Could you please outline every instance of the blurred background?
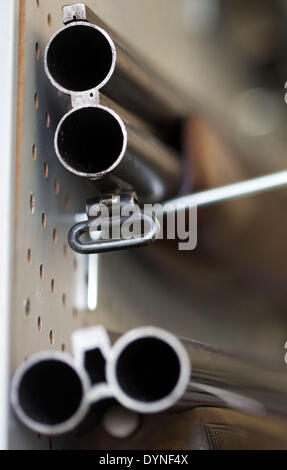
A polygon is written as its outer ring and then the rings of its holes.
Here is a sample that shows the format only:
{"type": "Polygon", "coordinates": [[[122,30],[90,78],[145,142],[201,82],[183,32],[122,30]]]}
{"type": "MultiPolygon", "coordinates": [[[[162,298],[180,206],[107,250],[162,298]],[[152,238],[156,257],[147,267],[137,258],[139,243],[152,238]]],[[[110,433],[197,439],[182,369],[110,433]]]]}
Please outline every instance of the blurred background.
{"type": "MultiPolygon", "coordinates": [[[[287,108],[284,100],[286,75],[286,26],[287,2],[283,0],[172,0],[122,0],[115,3],[97,0],[97,13],[138,49],[159,72],[188,96],[191,103],[191,111],[182,133],[186,171],[185,192],[209,188],[285,169],[286,165],[286,130],[287,108]],[[123,15],[119,13],[124,10],[129,14],[123,15]]],[[[284,344],[287,339],[286,238],[287,234],[286,207],[287,189],[281,190],[198,209],[198,246],[193,252],[178,252],[177,242],[163,241],[142,250],[100,256],[97,319],[116,331],[151,323],[164,327],[181,335],[260,358],[276,367],[284,369],[284,344]]]]}

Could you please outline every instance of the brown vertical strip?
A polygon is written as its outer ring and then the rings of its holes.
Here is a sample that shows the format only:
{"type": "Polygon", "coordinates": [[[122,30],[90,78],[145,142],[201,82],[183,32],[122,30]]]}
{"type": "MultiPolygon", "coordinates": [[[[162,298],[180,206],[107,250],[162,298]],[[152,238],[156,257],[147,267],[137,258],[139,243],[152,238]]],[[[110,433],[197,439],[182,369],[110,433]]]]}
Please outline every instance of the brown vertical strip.
{"type": "Polygon", "coordinates": [[[20,7],[19,30],[19,48],[18,71],[18,84],[17,107],[17,130],[16,137],[17,141],[16,146],[16,167],[15,182],[16,186],[15,195],[15,225],[17,225],[18,214],[19,208],[19,199],[20,179],[21,157],[22,128],[23,108],[23,95],[24,73],[24,43],[25,21],[25,0],[20,0],[20,7]]]}

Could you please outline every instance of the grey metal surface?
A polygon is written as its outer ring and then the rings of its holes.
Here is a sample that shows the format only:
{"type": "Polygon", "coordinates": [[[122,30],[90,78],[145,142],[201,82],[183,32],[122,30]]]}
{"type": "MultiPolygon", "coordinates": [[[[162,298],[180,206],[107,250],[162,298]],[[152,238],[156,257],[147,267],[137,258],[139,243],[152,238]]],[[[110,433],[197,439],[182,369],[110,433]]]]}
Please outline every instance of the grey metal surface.
{"type": "MultiPolygon", "coordinates": [[[[68,231],[74,221],[74,213],[83,212],[86,198],[94,195],[94,190],[89,185],[68,173],[58,162],[53,147],[53,141],[56,125],[68,106],[66,98],[57,94],[47,80],[44,72],[43,55],[45,45],[53,30],[58,29],[62,21],[59,13],[60,1],[21,1],[21,36],[18,102],[18,152],[16,157],[15,222],[14,277],[13,279],[11,322],[11,374],[25,358],[36,352],[48,350],[70,350],[69,335],[74,329],[93,323],[94,315],[81,313],[87,306],[87,258],[78,256],[68,247],[67,238],[68,231]]],[[[48,441],[31,434],[22,428],[10,413],[10,448],[27,448],[48,447],[48,441]]]]}
{"type": "Polygon", "coordinates": [[[8,446],[8,417],[9,385],[8,381],[9,373],[9,334],[11,299],[11,277],[13,234],[11,219],[13,219],[14,185],[14,164],[16,121],[16,117],[17,75],[18,23],[19,10],[16,1],[0,2],[0,62],[1,76],[0,99],[1,104],[0,125],[0,181],[1,193],[0,206],[1,234],[0,257],[1,261],[0,272],[0,353],[1,357],[0,368],[0,449],[5,451],[8,446]]]}

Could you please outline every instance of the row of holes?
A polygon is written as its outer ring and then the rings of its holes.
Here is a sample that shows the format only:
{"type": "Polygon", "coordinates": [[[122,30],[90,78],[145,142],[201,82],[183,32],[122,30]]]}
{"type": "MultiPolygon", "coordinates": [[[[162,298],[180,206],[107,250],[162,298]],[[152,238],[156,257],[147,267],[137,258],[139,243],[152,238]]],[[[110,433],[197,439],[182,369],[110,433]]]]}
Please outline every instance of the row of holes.
{"type": "MultiPolygon", "coordinates": [[[[38,316],[37,321],[37,327],[39,332],[41,333],[43,328],[42,319],[40,316],[38,316]]],[[[54,337],[53,330],[50,330],[49,334],[51,347],[52,346],[54,345],[54,337]]],[[[25,308],[26,312],[30,312],[30,300],[28,299],[26,299],[25,304],[25,308]]],[[[73,319],[76,320],[78,319],[78,313],[74,308],[73,313],[73,319]]],[[[63,349],[63,344],[62,346],[62,351],[63,349]]],[[[28,313],[25,314],[28,316],[28,313]]]]}
{"type": "MultiPolygon", "coordinates": [[[[56,178],[54,182],[54,186],[55,194],[58,195],[60,191],[60,184],[58,179],[56,178]]],[[[71,206],[71,199],[69,195],[68,194],[65,198],[65,204],[66,210],[70,210],[71,206]]],[[[47,162],[44,162],[44,177],[47,178],[48,178],[49,174],[49,170],[47,162]]],[[[35,144],[33,144],[32,149],[33,160],[35,161],[37,158],[37,148],[35,144]]],[[[31,199],[33,196],[34,195],[31,195],[31,199]]]]}
{"type": "MultiPolygon", "coordinates": [[[[50,116],[49,112],[46,112],[45,117],[45,123],[47,128],[50,128],[51,122],[50,116]]],[[[39,107],[39,97],[37,92],[35,92],[34,97],[34,105],[37,110],[39,107]]],[[[33,159],[36,160],[37,154],[33,152],[33,159]]]]}
{"type": "MultiPolygon", "coordinates": [[[[25,315],[28,317],[30,315],[31,309],[31,303],[29,298],[26,298],[24,302],[24,307],[25,315]]],[[[53,278],[51,281],[51,291],[54,296],[56,292],[55,284],[55,280],[53,278]]],[[[67,298],[66,294],[63,294],[62,297],[62,304],[65,309],[67,306],[67,298]]],[[[40,277],[41,275],[41,268],[40,270],[40,277]]],[[[44,277],[43,275],[43,277],[42,280],[44,277]]]]}
{"type": "MultiPolygon", "coordinates": [[[[24,305],[26,316],[29,316],[30,310],[30,299],[26,299],[24,305]]],[[[78,311],[75,309],[73,309],[73,319],[76,320],[78,319],[78,311]]],[[[41,320],[41,324],[42,326],[42,322],[41,317],[38,317],[38,325],[41,320]]],[[[66,299],[65,297],[65,301],[66,303],[66,299]]],[[[42,331],[42,327],[41,325],[41,329],[42,331]]]]}
{"type": "MultiPolygon", "coordinates": [[[[53,346],[55,341],[53,330],[50,330],[49,335],[50,345],[53,346]]],[[[42,332],[42,321],[41,317],[38,317],[37,322],[37,327],[40,333],[42,332]]],[[[66,346],[63,342],[61,346],[62,353],[63,352],[66,350],[66,346]]]]}
{"type": "MultiPolygon", "coordinates": [[[[32,252],[30,248],[27,251],[27,258],[28,264],[31,264],[32,262],[32,252]]],[[[44,269],[42,263],[40,266],[40,279],[43,280],[44,278],[44,269]]],[[[76,272],[78,267],[78,264],[76,259],[74,257],[73,264],[73,268],[74,272],[76,272]]],[[[64,248],[64,256],[67,257],[67,246],[65,243],[64,248]]]]}
{"type": "MultiPolygon", "coordinates": [[[[33,194],[31,194],[30,197],[30,212],[33,214],[35,210],[35,198],[33,194]]],[[[67,211],[69,211],[71,207],[71,200],[70,196],[67,195],[65,198],[65,207],[67,211]]],[[[45,178],[48,178],[48,165],[46,162],[44,165],[44,174],[45,178]]],[[[55,191],[58,191],[59,187],[58,186],[58,180],[55,180],[55,191]]],[[[46,225],[45,227],[43,223],[43,228],[46,228],[46,225]]],[[[42,218],[44,217],[43,214],[45,213],[42,213],[42,218]]]]}
{"type": "MultiPolygon", "coordinates": [[[[47,21],[49,28],[51,25],[52,21],[50,13],[47,15],[47,21]]],[[[40,0],[36,0],[36,4],[39,9],[40,7],[40,0]]]]}
{"type": "MultiPolygon", "coordinates": [[[[37,321],[37,326],[39,333],[41,333],[43,328],[42,319],[40,316],[38,316],[37,321]]],[[[25,304],[25,311],[27,316],[29,315],[30,309],[30,300],[28,299],[26,299],[25,304]]],[[[50,330],[49,334],[50,344],[52,347],[54,344],[54,335],[53,330],[50,330]]],[[[73,318],[75,321],[78,317],[78,312],[75,310],[73,310],[73,318]]],[[[65,349],[65,345],[63,343],[62,345],[62,351],[66,350],[65,349]]],[[[66,302],[66,297],[65,299],[63,295],[63,302],[67,303],[66,302]]]]}
{"type": "MultiPolygon", "coordinates": [[[[43,319],[39,316],[38,315],[37,322],[37,328],[40,334],[42,331],[43,325],[42,320],[43,319]]],[[[49,334],[50,344],[52,347],[54,344],[54,335],[53,330],[50,330],[49,334]]],[[[65,351],[66,347],[65,348],[65,344],[62,344],[62,351],[65,351]]],[[[76,319],[77,319],[77,314],[73,313],[73,318],[76,319]]]]}
{"type": "MultiPolygon", "coordinates": [[[[47,128],[50,128],[51,123],[50,116],[49,112],[46,112],[45,117],[45,123],[47,128]]],[[[39,96],[37,92],[35,92],[34,97],[34,103],[35,109],[38,109],[39,107],[39,96]]],[[[35,157],[34,159],[36,159],[35,157]]]]}
{"type": "MultiPolygon", "coordinates": [[[[31,305],[30,299],[26,299],[24,303],[24,309],[26,317],[30,315],[31,305]]],[[[35,212],[35,198],[32,193],[30,196],[30,210],[32,214],[35,212]]],[[[49,177],[49,168],[47,162],[44,162],[43,167],[45,180],[49,177]]],[[[46,229],[47,223],[47,217],[44,211],[41,217],[41,222],[43,229],[46,229]]],[[[39,60],[41,53],[39,43],[36,41],[35,49],[36,59],[39,60]]],[[[36,145],[33,143],[32,152],[33,161],[36,161],[38,154],[36,145]]],[[[35,109],[39,109],[39,97],[37,92],[34,93],[34,103],[35,109]]],[[[50,128],[51,121],[49,112],[46,112],[45,119],[46,128],[50,128]]],[[[59,179],[55,179],[54,184],[54,189],[57,196],[60,191],[59,179]]],[[[50,346],[54,346],[54,335],[53,330],[50,330],[49,335],[50,346]]],[[[65,203],[66,210],[69,210],[71,206],[70,196],[66,196],[65,203]]],[[[54,244],[56,244],[58,239],[56,227],[55,229],[54,227],[52,236],[54,244]]],[[[28,249],[27,254],[28,265],[32,263],[32,253],[31,249],[28,249]]],[[[42,330],[42,320],[40,316],[37,319],[37,328],[40,333],[42,330]]],[[[41,263],[39,271],[41,280],[44,281],[44,268],[41,263]]],[[[55,286],[55,280],[51,279],[51,291],[54,296],[56,291],[55,286]]],[[[67,305],[67,299],[66,294],[62,294],[62,304],[65,309],[67,305]]],[[[66,244],[64,244],[64,256],[68,257],[68,248],[66,244]]],[[[48,26],[51,26],[51,16],[49,12],[47,19],[48,26]]],[[[77,319],[77,312],[73,309],[73,318],[77,319]]],[[[61,347],[62,352],[66,350],[64,342],[61,347]]],[[[38,8],[40,7],[40,0],[35,0],[38,8]]],[[[76,260],[74,260],[74,270],[76,270],[77,266],[76,260]]]]}
{"type": "MultiPolygon", "coordinates": [[[[32,262],[32,250],[29,248],[27,251],[27,260],[28,264],[31,264],[32,262]]],[[[68,248],[67,244],[64,244],[63,249],[63,253],[65,258],[67,258],[68,254],[68,248]]],[[[74,257],[73,264],[73,268],[75,272],[77,271],[78,265],[77,261],[74,257]]],[[[53,233],[53,237],[54,243],[56,243],[55,238],[57,235],[56,229],[54,229],[53,233]]]]}
{"type": "MultiPolygon", "coordinates": [[[[30,210],[33,215],[35,208],[35,198],[32,193],[30,196],[30,210]]],[[[44,211],[41,216],[41,223],[44,230],[47,226],[47,217],[44,211]]],[[[36,144],[33,144],[32,148],[32,152],[33,160],[36,161],[38,154],[36,144]]],[[[59,180],[55,178],[54,189],[57,196],[59,193],[60,187],[59,180]]],[[[39,97],[37,92],[35,92],[34,97],[34,105],[37,110],[39,107],[39,97]]],[[[49,175],[49,168],[47,163],[45,160],[44,165],[44,177],[47,179],[49,175]]],[[[37,41],[35,48],[36,54],[36,59],[39,60],[40,56],[40,49],[39,44],[37,41]]],[[[50,115],[47,111],[45,120],[47,128],[50,128],[51,121],[50,120],[50,115]]],[[[71,205],[70,197],[66,196],[65,202],[65,206],[68,211],[71,205]]],[[[54,227],[52,236],[54,244],[58,243],[57,242],[57,231],[54,227]]],[[[51,281],[51,291],[54,296],[55,293],[55,281],[53,278],[51,281]]],[[[40,266],[40,279],[43,280],[44,278],[44,269],[42,263],[40,266]]],[[[64,308],[67,306],[66,294],[62,294],[62,303],[64,308]]],[[[30,265],[32,261],[31,249],[28,249],[27,258],[30,265]]],[[[38,328],[40,332],[42,329],[42,322],[40,316],[38,319],[38,328]]],[[[68,246],[64,245],[64,256],[67,257],[67,247],[68,246]]],[[[48,24],[51,25],[51,17],[49,13],[48,18],[48,24]]],[[[27,312],[27,306],[26,308],[26,316],[31,312],[27,312]]],[[[37,6],[39,7],[41,3],[37,2],[37,6]]],[[[26,302],[26,305],[30,305],[30,302],[26,302]]],[[[52,345],[51,336],[50,336],[50,342],[52,345]]]]}
{"type": "MultiPolygon", "coordinates": [[[[32,250],[29,248],[27,251],[27,260],[28,264],[31,264],[32,262],[32,250]]],[[[63,249],[63,253],[65,258],[67,258],[68,254],[68,248],[66,244],[64,244],[63,249]]],[[[77,271],[77,261],[75,258],[73,261],[73,267],[74,271],[77,271]]],[[[53,238],[58,235],[54,235],[56,234],[56,229],[55,228],[53,234],[53,238]]]]}
{"type": "MultiPolygon", "coordinates": [[[[48,112],[46,112],[45,117],[45,124],[48,129],[50,128],[51,122],[50,113],[48,112]]],[[[39,107],[39,96],[37,92],[35,92],[34,97],[34,103],[35,109],[38,109],[39,107]]],[[[36,153],[33,153],[33,157],[35,161],[36,159],[36,153]]]]}
{"type": "MultiPolygon", "coordinates": [[[[50,330],[49,335],[50,345],[53,346],[55,341],[53,330],[50,330]]],[[[42,321],[41,317],[38,317],[37,322],[37,327],[40,333],[42,330],[42,321]]],[[[66,348],[66,345],[63,343],[62,342],[61,348],[62,352],[65,352],[66,348]]]]}
{"type": "MultiPolygon", "coordinates": [[[[30,207],[31,213],[34,213],[35,207],[35,200],[34,195],[30,195],[30,207]]],[[[43,229],[46,229],[47,223],[47,218],[45,213],[42,213],[41,221],[43,229]]],[[[55,191],[56,195],[59,194],[60,187],[58,179],[55,179],[54,186],[55,191]]],[[[39,44],[37,41],[35,47],[36,55],[36,59],[39,60],[40,58],[40,49],[39,44]]],[[[49,175],[49,171],[47,162],[44,162],[44,177],[47,179],[49,175]]],[[[39,99],[37,91],[34,96],[34,105],[37,110],[39,106],[39,99]]],[[[33,144],[32,153],[34,162],[37,158],[37,148],[35,144],[33,144]]],[[[65,206],[68,211],[71,205],[70,197],[66,196],[65,202],[65,206]]],[[[46,116],[46,127],[49,128],[51,123],[50,120],[50,115],[47,111],[46,116]]],[[[53,229],[53,241],[55,245],[57,242],[57,233],[56,229],[53,229]]],[[[43,280],[44,278],[44,270],[43,265],[40,265],[40,279],[43,280]]],[[[31,249],[29,249],[27,255],[28,263],[30,264],[32,260],[31,249]]],[[[51,284],[51,288],[52,294],[55,294],[55,282],[53,278],[51,284]]],[[[65,308],[67,304],[66,298],[66,294],[63,294],[62,299],[63,307],[65,308]]],[[[68,253],[68,249],[66,243],[64,246],[64,256],[67,257],[68,253]]],[[[49,27],[51,23],[51,18],[50,13],[47,18],[48,23],[49,27]]],[[[40,2],[37,0],[37,6],[40,7],[40,2]]],[[[74,261],[74,269],[76,268],[76,264],[74,261]]]]}

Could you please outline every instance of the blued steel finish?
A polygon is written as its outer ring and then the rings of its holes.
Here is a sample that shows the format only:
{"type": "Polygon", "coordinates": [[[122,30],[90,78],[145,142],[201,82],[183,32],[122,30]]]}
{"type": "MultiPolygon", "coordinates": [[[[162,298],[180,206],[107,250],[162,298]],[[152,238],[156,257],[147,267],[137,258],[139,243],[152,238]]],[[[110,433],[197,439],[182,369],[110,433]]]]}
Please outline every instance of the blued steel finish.
{"type": "Polygon", "coordinates": [[[74,108],[63,117],[58,126],[55,136],[55,148],[57,156],[66,169],[77,175],[95,180],[99,180],[109,175],[115,176],[133,187],[137,194],[141,203],[151,203],[163,201],[177,194],[180,186],[181,178],[181,169],[180,158],[174,150],[160,141],[149,132],[147,128],[129,113],[125,111],[121,112],[120,106],[115,106],[116,112],[111,101],[109,99],[109,107],[100,105],[87,105],[74,108]],[[113,147],[109,152],[109,143],[116,143],[117,148],[113,147]],[[79,147],[79,152],[75,151],[75,147],[79,147]],[[101,132],[97,130],[101,125],[101,132]],[[88,158],[83,158],[86,153],[88,158]],[[85,130],[91,128],[91,132],[85,130]]]}
{"type": "MultiPolygon", "coordinates": [[[[153,125],[159,134],[168,134],[175,124],[188,114],[190,107],[185,97],[181,95],[180,91],[176,90],[161,77],[141,58],[139,54],[100,19],[84,3],[63,6],[63,21],[66,26],[52,37],[47,47],[45,60],[46,70],[53,84],[66,93],[77,93],[70,84],[70,90],[67,80],[64,87],[60,79],[56,80],[47,59],[51,46],[60,35],[64,36],[69,28],[73,28],[73,33],[76,37],[85,26],[87,31],[96,27],[101,29],[107,42],[99,43],[98,53],[101,54],[101,46],[107,47],[106,53],[110,52],[110,67],[107,66],[107,74],[105,79],[99,83],[95,77],[94,85],[87,85],[86,89],[80,91],[91,92],[101,88],[103,93],[153,125]]],[[[90,58],[90,64],[89,77],[96,76],[96,70],[99,65],[99,61],[96,56],[90,58]]],[[[93,83],[93,80],[88,80],[86,84],[93,83]]],[[[95,33],[95,42],[99,39],[95,33]]],[[[63,47],[69,46],[64,42],[63,47]]]]}

